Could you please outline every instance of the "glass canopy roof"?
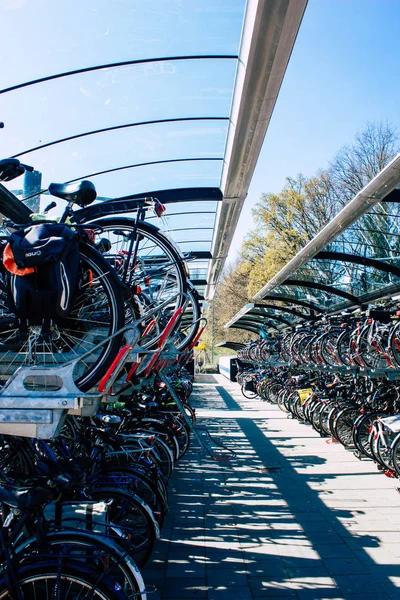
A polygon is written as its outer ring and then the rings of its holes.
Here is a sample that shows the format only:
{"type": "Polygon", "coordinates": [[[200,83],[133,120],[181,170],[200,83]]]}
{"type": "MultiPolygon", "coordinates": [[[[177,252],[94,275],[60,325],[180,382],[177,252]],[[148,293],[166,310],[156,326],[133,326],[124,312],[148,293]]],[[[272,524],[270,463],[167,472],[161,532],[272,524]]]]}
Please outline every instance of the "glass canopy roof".
{"type": "Polygon", "coordinates": [[[400,190],[394,186],[400,186],[400,154],[380,174],[383,181],[377,187],[376,178],[361,191],[364,201],[360,203],[356,196],[344,211],[338,215],[283,269],[254,296],[253,303],[246,305],[225,327],[233,326],[254,331],[254,324],[268,326],[275,317],[275,326],[283,327],[299,323],[305,319],[315,318],[322,313],[333,313],[348,307],[356,307],[400,293],[400,190]],[[270,309],[263,308],[266,303],[279,305],[281,311],[290,307],[293,315],[289,318],[283,313],[277,318],[270,309]],[[367,188],[375,184],[375,194],[380,194],[383,199],[379,202],[367,188]],[[361,214],[351,217],[352,204],[361,214]],[[282,323],[282,315],[289,323],[282,323]],[[392,191],[388,193],[389,182],[392,191]]]}
{"type": "MultiPolygon", "coordinates": [[[[166,189],[187,188],[219,188],[220,184],[245,10],[245,0],[186,0],[90,0],[61,3],[44,0],[29,2],[6,0],[1,6],[2,35],[0,41],[1,54],[13,59],[3,64],[0,97],[0,119],[5,125],[0,137],[3,156],[18,157],[42,173],[41,188],[44,192],[52,181],[63,182],[89,178],[95,183],[100,198],[114,198],[166,189]]],[[[204,292],[213,240],[217,202],[179,202],[168,208],[166,224],[161,223],[183,252],[196,251],[209,258],[189,261],[190,275],[200,292],[204,292]]],[[[23,184],[15,181],[6,186],[12,190],[23,184]]]]}
{"type": "MultiPolygon", "coordinates": [[[[0,5],[2,29],[0,51],[3,58],[0,98],[0,120],[5,126],[0,131],[2,155],[18,157],[41,174],[35,193],[42,192],[41,204],[47,204],[46,192],[50,182],[68,182],[88,178],[96,184],[99,200],[174,190],[201,189],[195,200],[184,199],[168,206],[167,223],[153,222],[167,231],[184,252],[194,251],[198,256],[190,262],[191,276],[201,294],[206,288],[214,259],[222,269],[224,257],[211,255],[216,239],[224,234],[224,243],[229,245],[235,228],[227,235],[218,216],[224,195],[213,193],[226,186],[242,167],[241,162],[229,173],[230,163],[237,144],[246,142],[247,153],[252,146],[251,137],[257,138],[252,156],[240,155],[251,176],[307,0],[289,0],[279,13],[269,4],[255,0],[78,0],[60,3],[52,0],[4,0],[0,5]],[[240,107],[247,95],[246,103],[248,122],[242,126],[240,107]],[[258,120],[265,98],[270,105],[260,126],[258,120]],[[252,78],[263,86],[257,89],[261,102],[251,92],[252,78]],[[264,36],[268,25],[271,40],[264,36]],[[236,131],[241,139],[235,143],[236,131]]],[[[26,199],[27,191],[15,189],[23,183],[13,181],[6,187],[26,199]]],[[[240,200],[244,200],[248,188],[242,190],[240,200]]],[[[175,202],[171,192],[166,201],[175,202]]],[[[240,214],[241,203],[233,210],[240,214]]]]}

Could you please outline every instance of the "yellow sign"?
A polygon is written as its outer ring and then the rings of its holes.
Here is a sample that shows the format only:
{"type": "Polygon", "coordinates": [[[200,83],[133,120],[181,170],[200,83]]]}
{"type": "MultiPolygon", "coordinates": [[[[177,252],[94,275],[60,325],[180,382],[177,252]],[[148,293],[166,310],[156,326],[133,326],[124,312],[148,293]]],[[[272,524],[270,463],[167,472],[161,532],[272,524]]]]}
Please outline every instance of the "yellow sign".
{"type": "Polygon", "coordinates": [[[299,395],[301,404],[305,404],[303,403],[312,395],[313,391],[311,388],[308,388],[304,389],[298,389],[297,391],[299,395]]]}

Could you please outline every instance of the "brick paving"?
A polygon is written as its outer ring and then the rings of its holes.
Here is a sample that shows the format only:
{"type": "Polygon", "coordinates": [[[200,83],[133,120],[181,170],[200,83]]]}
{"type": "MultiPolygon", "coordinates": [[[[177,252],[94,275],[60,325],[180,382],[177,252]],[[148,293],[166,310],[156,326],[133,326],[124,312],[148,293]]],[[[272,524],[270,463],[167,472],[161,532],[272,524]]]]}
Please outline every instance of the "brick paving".
{"type": "Polygon", "coordinates": [[[259,400],[245,400],[238,386],[221,376],[209,376],[196,383],[192,398],[201,424],[208,426],[209,432],[237,454],[231,461],[214,461],[202,453],[194,440],[188,454],[178,463],[170,482],[170,511],[151,561],[143,572],[146,583],[157,585],[157,592],[148,596],[150,600],[176,600],[192,598],[211,600],[257,600],[262,598],[375,600],[400,598],[400,496],[396,490],[398,481],[385,478],[370,461],[360,461],[338,444],[330,445],[309,427],[288,418],[279,409],[259,400]]]}

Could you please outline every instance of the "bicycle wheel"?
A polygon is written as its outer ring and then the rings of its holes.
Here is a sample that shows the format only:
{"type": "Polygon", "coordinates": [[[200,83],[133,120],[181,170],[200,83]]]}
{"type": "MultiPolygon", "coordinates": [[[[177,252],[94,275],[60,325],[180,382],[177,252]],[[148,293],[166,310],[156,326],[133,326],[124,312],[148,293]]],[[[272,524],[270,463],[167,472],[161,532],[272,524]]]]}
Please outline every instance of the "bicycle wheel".
{"type": "Polygon", "coordinates": [[[353,440],[353,430],[354,424],[360,413],[358,409],[349,407],[351,408],[346,408],[339,412],[336,418],[334,428],[336,438],[341,444],[347,448],[355,448],[353,440]]]}
{"type": "Polygon", "coordinates": [[[286,396],[289,392],[289,390],[282,389],[279,393],[277,401],[277,405],[280,410],[285,413],[289,413],[289,409],[286,406],[285,402],[286,396]]]}
{"type": "Polygon", "coordinates": [[[398,321],[391,329],[388,340],[388,349],[390,349],[391,353],[397,367],[397,369],[400,365],[400,321],[398,321]]]}
{"type": "Polygon", "coordinates": [[[151,509],[160,527],[162,527],[163,521],[168,509],[167,501],[163,494],[161,489],[157,486],[157,482],[153,480],[138,469],[136,469],[132,466],[104,466],[99,477],[103,477],[103,485],[108,485],[116,484],[123,489],[133,493],[144,501],[151,509]]]}
{"type": "Polygon", "coordinates": [[[331,331],[323,335],[321,339],[321,347],[320,351],[323,361],[328,365],[332,366],[336,366],[341,363],[337,356],[337,344],[339,335],[342,333],[342,329],[337,331],[331,331]]]}
{"type": "Polygon", "coordinates": [[[359,416],[354,425],[353,432],[353,441],[356,448],[363,454],[369,458],[373,459],[374,457],[371,450],[371,432],[374,421],[380,417],[385,417],[387,414],[376,410],[376,412],[371,412],[359,416]]]}
{"type": "Polygon", "coordinates": [[[322,431],[326,436],[330,436],[329,421],[329,417],[332,407],[334,401],[330,400],[328,400],[324,405],[320,413],[319,418],[322,431]]]}
{"type": "Polygon", "coordinates": [[[272,404],[277,404],[279,391],[281,390],[281,385],[282,384],[273,382],[268,385],[268,387],[263,391],[265,398],[265,400],[272,404]]]}
{"type": "MultiPolygon", "coordinates": [[[[152,455],[154,459],[158,465],[162,473],[167,480],[170,476],[174,467],[174,463],[175,463],[173,454],[166,442],[155,435],[153,443],[152,455]]],[[[144,433],[148,433],[148,431],[144,429],[144,433]]]]}
{"type": "Polygon", "coordinates": [[[368,331],[364,331],[359,335],[358,346],[358,357],[366,368],[384,368],[388,366],[385,359],[380,356],[376,348],[372,345],[368,339],[368,331]]]}
{"type": "Polygon", "coordinates": [[[394,469],[398,477],[400,477],[400,434],[398,433],[396,437],[394,439],[392,443],[392,461],[394,469]]]}
{"type": "MultiPolygon", "coordinates": [[[[121,345],[122,335],[118,335],[106,341],[108,337],[116,333],[124,326],[124,307],[117,278],[108,265],[97,251],[85,243],[80,246],[80,263],[76,293],[70,313],[67,318],[59,318],[51,323],[49,332],[44,335],[40,326],[28,326],[22,331],[17,318],[9,309],[7,286],[2,274],[0,274],[0,386],[4,386],[19,366],[38,366],[47,367],[61,365],[73,360],[77,360],[74,375],[74,382],[81,391],[87,391],[98,382],[110,366],[121,345]],[[80,356],[95,348],[100,342],[104,344],[81,361],[80,356]]],[[[45,391],[51,384],[51,377],[46,377],[45,382],[38,379],[32,383],[32,389],[45,391]]]]}
{"type": "Polygon", "coordinates": [[[354,361],[352,360],[350,351],[349,347],[352,333],[350,330],[344,330],[339,336],[337,340],[337,346],[336,344],[337,351],[337,355],[342,365],[349,366],[353,365],[354,361]]]}
{"type": "Polygon", "coordinates": [[[99,573],[103,573],[111,580],[115,581],[121,589],[126,593],[129,598],[133,596],[142,600],[145,588],[142,576],[133,560],[122,546],[115,531],[112,531],[113,539],[108,536],[101,535],[97,532],[89,532],[82,530],[73,530],[63,529],[59,531],[47,532],[45,541],[38,547],[38,542],[36,538],[23,540],[16,549],[16,553],[23,557],[28,555],[32,557],[39,552],[46,552],[46,556],[53,555],[57,561],[61,551],[65,557],[65,562],[69,563],[73,562],[78,565],[83,564],[99,573]]]}
{"type": "Polygon", "coordinates": [[[183,419],[178,413],[173,417],[174,421],[174,427],[175,435],[179,445],[179,452],[178,459],[181,459],[190,447],[190,430],[189,428],[183,419]]]}
{"type": "MultiPolygon", "coordinates": [[[[88,600],[127,600],[128,596],[123,592],[115,581],[82,565],[64,565],[57,562],[50,562],[46,564],[42,562],[32,565],[24,566],[14,573],[21,597],[25,600],[55,600],[76,600],[84,598],[88,600]]],[[[16,596],[3,579],[0,583],[0,600],[16,600],[16,596]]],[[[142,595],[142,600],[146,599],[146,595],[142,595]]]]}
{"type": "Polygon", "coordinates": [[[257,393],[255,390],[251,389],[247,389],[247,387],[249,384],[250,383],[246,383],[241,386],[241,392],[243,396],[247,399],[253,399],[257,398],[257,393]]]}
{"type": "Polygon", "coordinates": [[[299,397],[294,401],[293,408],[293,413],[296,418],[301,421],[304,421],[305,419],[304,406],[301,402],[300,398],[299,397]]]}
{"type": "Polygon", "coordinates": [[[144,331],[148,330],[141,342],[142,347],[149,347],[156,342],[168,320],[175,310],[184,306],[187,300],[185,295],[188,289],[186,267],[183,259],[178,250],[160,230],[146,222],[135,223],[134,219],[117,218],[105,218],[87,223],[87,228],[93,228],[100,239],[100,246],[103,250],[103,255],[106,260],[115,270],[118,276],[130,287],[134,294],[127,304],[128,309],[134,319],[143,317],[142,325],[144,331]],[[163,304],[163,309],[158,313],[146,319],[146,312],[163,304]]]}
{"type": "Polygon", "coordinates": [[[98,486],[94,480],[88,492],[89,497],[94,500],[100,500],[109,502],[109,510],[110,520],[113,525],[121,528],[128,537],[132,546],[132,550],[130,553],[133,557],[138,567],[141,568],[147,563],[153,549],[155,540],[159,535],[159,529],[153,514],[151,510],[144,501],[130,492],[114,487],[103,487],[103,482],[100,475],[98,486]]]}
{"type": "Polygon", "coordinates": [[[393,471],[395,470],[394,465],[394,459],[393,452],[392,448],[393,442],[397,434],[389,431],[385,431],[384,437],[382,440],[382,436],[378,434],[373,437],[371,446],[373,451],[374,457],[377,461],[379,463],[386,469],[393,471]]]}
{"type": "Polygon", "coordinates": [[[321,414],[325,406],[322,402],[318,402],[313,408],[313,409],[310,413],[311,424],[315,431],[321,435],[323,437],[324,433],[321,422],[321,414]]]}
{"type": "Polygon", "coordinates": [[[175,344],[177,350],[182,351],[186,348],[189,347],[195,338],[200,328],[201,322],[201,308],[199,299],[199,295],[191,282],[187,281],[188,287],[186,292],[187,296],[187,303],[179,325],[178,338],[175,344]]]}

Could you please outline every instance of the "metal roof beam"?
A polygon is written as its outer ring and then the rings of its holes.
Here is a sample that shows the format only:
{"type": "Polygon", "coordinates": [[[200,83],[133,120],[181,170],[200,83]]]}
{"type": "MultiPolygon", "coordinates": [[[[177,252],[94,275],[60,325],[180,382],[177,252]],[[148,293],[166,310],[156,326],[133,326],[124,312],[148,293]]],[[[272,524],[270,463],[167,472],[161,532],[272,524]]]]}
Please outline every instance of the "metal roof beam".
{"type": "Polygon", "coordinates": [[[208,60],[212,59],[225,60],[236,60],[240,57],[236,55],[213,55],[185,55],[139,59],[123,61],[92,66],[58,73],[44,77],[35,79],[12,86],[0,90],[0,94],[7,93],[19,89],[54,80],[84,73],[107,69],[111,69],[142,64],[147,64],[157,62],[182,61],[197,60],[208,60]]]}
{"type": "Polygon", "coordinates": [[[155,197],[163,204],[185,202],[218,201],[222,199],[222,194],[219,188],[180,188],[176,189],[149,191],[127,196],[93,204],[85,208],[74,212],[75,216],[79,222],[82,217],[86,220],[117,214],[129,213],[137,210],[137,203],[145,197],[155,197]],[[110,210],[110,206],[113,206],[113,211],[110,210]]]}
{"type": "MultiPolygon", "coordinates": [[[[249,331],[258,335],[259,335],[259,328],[255,328],[246,324],[237,325],[235,324],[230,327],[233,329],[240,329],[249,331]]],[[[271,326],[271,328],[275,329],[279,329],[275,326],[271,326]]]]}
{"type": "Polygon", "coordinates": [[[291,326],[291,322],[284,318],[270,313],[266,313],[255,311],[251,310],[253,311],[248,312],[245,318],[248,319],[254,320],[259,322],[265,318],[268,319],[272,319],[285,324],[291,326]]]}
{"type": "Polygon", "coordinates": [[[314,260],[331,260],[373,267],[374,269],[393,274],[400,278],[400,268],[394,265],[384,261],[356,255],[352,254],[326,251],[320,251],[314,258],[314,260]]]}
{"type": "MultiPolygon", "coordinates": [[[[229,117],[184,117],[180,118],[176,118],[152,120],[146,121],[121,124],[99,129],[89,131],[62,138],[30,148],[12,156],[14,158],[20,157],[27,154],[49,147],[78,139],[117,130],[128,129],[137,127],[170,123],[192,121],[202,121],[206,120],[217,121],[225,121],[229,120],[229,117]]],[[[158,164],[156,163],[143,163],[144,165],[149,164],[158,164]]],[[[91,178],[97,174],[90,174],[91,178]]],[[[138,167],[143,165],[134,165],[138,167]]]]}
{"type": "Polygon", "coordinates": [[[242,324],[251,325],[255,327],[258,327],[258,331],[261,326],[268,326],[268,327],[272,326],[277,329],[279,328],[272,322],[266,320],[265,319],[263,323],[259,323],[259,322],[252,319],[242,318],[235,323],[238,324],[242,324]]]}
{"type": "Polygon", "coordinates": [[[270,300],[284,302],[304,307],[316,312],[321,313],[325,312],[326,309],[313,303],[298,299],[295,297],[274,295],[273,293],[262,298],[265,300],[270,300]]]}
{"type": "Polygon", "coordinates": [[[246,345],[247,344],[236,342],[230,342],[224,341],[219,343],[214,347],[218,347],[231,349],[235,351],[239,350],[245,347],[246,345]]]}
{"type": "Polygon", "coordinates": [[[341,290],[338,290],[332,287],[318,282],[308,281],[293,279],[287,279],[281,284],[287,286],[294,286],[320,290],[325,292],[329,294],[335,295],[341,297],[350,301],[357,305],[362,304],[357,297],[341,290]]]}
{"type": "Polygon", "coordinates": [[[282,284],[285,280],[319,252],[323,250],[329,243],[333,241],[351,225],[368,211],[371,207],[385,199],[400,183],[400,153],[361,190],[356,195],[316,236],[265,285],[259,291],[252,300],[262,300],[266,294],[282,284]]]}
{"type": "Polygon", "coordinates": [[[258,309],[259,308],[264,308],[268,309],[268,308],[287,313],[299,318],[305,319],[306,320],[310,320],[315,318],[290,308],[278,306],[271,304],[265,304],[257,303],[259,304],[254,304],[254,307],[258,309]]]}
{"type": "Polygon", "coordinates": [[[211,264],[208,278],[210,283],[205,294],[211,298],[224,265],[269,123],[306,6],[308,0],[248,0],[246,10],[234,92],[221,186],[224,192],[224,200],[218,209],[212,254],[214,258],[211,264]]]}

